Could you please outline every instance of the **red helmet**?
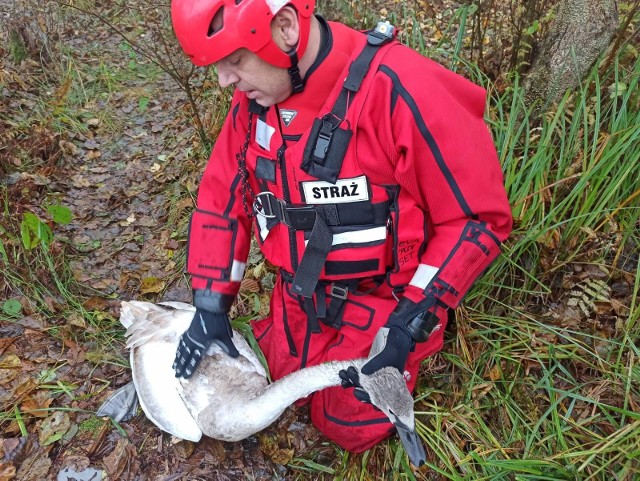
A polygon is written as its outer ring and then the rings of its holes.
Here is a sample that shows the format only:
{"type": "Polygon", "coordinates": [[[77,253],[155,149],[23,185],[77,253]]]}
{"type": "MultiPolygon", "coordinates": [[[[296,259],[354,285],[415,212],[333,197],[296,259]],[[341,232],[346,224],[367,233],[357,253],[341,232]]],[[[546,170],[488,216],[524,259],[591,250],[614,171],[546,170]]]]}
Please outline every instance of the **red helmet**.
{"type": "Polygon", "coordinates": [[[289,53],[282,51],[272,39],[271,30],[271,20],[285,5],[291,5],[297,10],[300,27],[300,38],[295,52],[298,58],[302,57],[306,49],[310,28],[310,19],[315,7],[315,0],[172,0],[171,11],[174,31],[183,49],[195,65],[205,66],[218,61],[240,48],[245,48],[256,54],[268,63],[281,68],[288,68],[293,65],[289,53]],[[223,8],[223,23],[221,29],[211,34],[210,27],[213,17],[223,8]]]}

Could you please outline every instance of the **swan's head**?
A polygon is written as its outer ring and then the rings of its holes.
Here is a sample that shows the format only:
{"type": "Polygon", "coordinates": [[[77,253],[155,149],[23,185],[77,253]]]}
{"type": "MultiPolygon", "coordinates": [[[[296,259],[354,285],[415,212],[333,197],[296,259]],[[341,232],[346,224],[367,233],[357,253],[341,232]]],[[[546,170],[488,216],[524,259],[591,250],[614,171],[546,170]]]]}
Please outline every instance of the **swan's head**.
{"type": "Polygon", "coordinates": [[[416,466],[420,466],[426,462],[426,454],[422,443],[415,430],[414,402],[403,377],[395,367],[385,367],[369,375],[359,374],[360,385],[369,396],[371,403],[379,409],[389,418],[396,428],[411,462],[416,466]]]}

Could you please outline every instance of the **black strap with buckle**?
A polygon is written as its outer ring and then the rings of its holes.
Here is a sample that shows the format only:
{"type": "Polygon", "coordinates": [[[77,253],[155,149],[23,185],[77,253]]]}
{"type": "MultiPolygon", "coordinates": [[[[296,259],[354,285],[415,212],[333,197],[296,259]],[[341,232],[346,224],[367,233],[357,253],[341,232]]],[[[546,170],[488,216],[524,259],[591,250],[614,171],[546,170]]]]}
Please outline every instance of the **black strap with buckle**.
{"type": "MultiPolygon", "coordinates": [[[[301,298],[300,304],[307,316],[311,331],[315,333],[314,328],[319,327],[318,321],[332,328],[339,330],[343,325],[343,317],[347,299],[350,293],[359,296],[368,294],[372,292],[382,285],[385,279],[385,275],[381,275],[370,278],[361,278],[342,280],[333,282],[327,281],[319,281],[315,289],[315,306],[311,299],[307,298],[301,298]],[[373,281],[373,286],[365,291],[358,291],[360,284],[373,281]]],[[[295,275],[281,269],[280,271],[283,281],[292,284],[295,275]]]]}
{"type": "Polygon", "coordinates": [[[360,53],[349,66],[349,70],[340,92],[330,112],[326,113],[323,117],[315,120],[305,148],[301,168],[310,175],[335,184],[338,177],[352,134],[350,127],[342,128],[341,125],[344,121],[355,93],[359,90],[364,79],[376,54],[382,46],[392,41],[395,35],[395,28],[387,22],[379,22],[376,28],[367,32],[367,42],[360,53]]]}
{"type": "Polygon", "coordinates": [[[327,226],[385,225],[390,215],[390,207],[394,199],[377,203],[365,202],[355,202],[339,204],[288,204],[283,200],[277,198],[272,192],[266,191],[254,195],[254,210],[256,215],[282,223],[295,230],[308,230],[313,229],[317,215],[321,216],[327,226]]]}

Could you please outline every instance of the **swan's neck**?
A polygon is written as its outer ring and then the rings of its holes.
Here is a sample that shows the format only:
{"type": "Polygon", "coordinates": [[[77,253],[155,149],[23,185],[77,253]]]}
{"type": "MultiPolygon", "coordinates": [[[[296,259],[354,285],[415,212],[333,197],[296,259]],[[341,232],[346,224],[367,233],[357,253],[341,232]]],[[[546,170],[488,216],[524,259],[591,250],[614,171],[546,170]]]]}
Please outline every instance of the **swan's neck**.
{"type": "Polygon", "coordinates": [[[273,383],[266,387],[264,391],[254,398],[255,400],[260,397],[269,398],[273,397],[277,399],[287,400],[287,405],[291,404],[297,400],[303,398],[316,391],[329,387],[340,385],[339,371],[352,366],[359,370],[366,361],[366,359],[354,359],[356,360],[338,361],[333,361],[306,368],[296,371],[273,383]]]}
{"type": "Polygon", "coordinates": [[[366,361],[365,358],[345,361],[333,361],[296,371],[269,385],[246,402],[243,411],[261,413],[260,417],[264,417],[265,427],[282,414],[285,409],[296,401],[324,388],[340,385],[339,371],[352,366],[359,370],[366,361]]]}
{"type": "Polygon", "coordinates": [[[339,371],[353,365],[358,371],[365,363],[367,359],[356,359],[348,361],[334,361],[303,369],[292,373],[258,391],[253,395],[246,396],[246,392],[238,396],[234,401],[226,403],[224,407],[214,403],[202,410],[197,417],[197,423],[205,435],[219,439],[230,441],[237,441],[245,438],[267,427],[273,422],[294,402],[324,388],[340,385],[339,371]]]}

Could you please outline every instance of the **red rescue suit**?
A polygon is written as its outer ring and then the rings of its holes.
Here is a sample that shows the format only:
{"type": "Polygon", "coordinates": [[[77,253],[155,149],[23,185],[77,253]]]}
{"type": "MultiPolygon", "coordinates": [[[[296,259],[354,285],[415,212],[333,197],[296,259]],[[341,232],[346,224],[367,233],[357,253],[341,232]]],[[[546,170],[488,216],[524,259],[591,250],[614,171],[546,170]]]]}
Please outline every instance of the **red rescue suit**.
{"type": "MultiPolygon", "coordinates": [[[[367,357],[374,336],[403,296],[416,304],[416,313],[427,306],[439,321],[426,342],[418,343],[408,359],[405,373],[410,390],[414,388],[421,360],[441,350],[447,310],[457,307],[473,282],[499,254],[499,246],[511,230],[511,215],[493,142],[483,119],[485,91],[395,41],[380,47],[364,70],[360,87],[346,93],[343,84],[351,65],[366,45],[366,36],[343,25],[322,20],[323,41],[318,60],[307,74],[305,90],[270,108],[262,110],[238,90],[204,174],[190,228],[187,271],[191,274],[197,307],[230,307],[243,277],[252,227],[265,258],[280,269],[271,302],[271,314],[253,326],[274,380],[306,366],[332,360],[367,357]]],[[[381,413],[356,400],[350,391],[337,386],[310,396],[312,421],[330,438],[347,449],[358,452],[369,448],[390,434],[392,426],[381,413]]]]}

